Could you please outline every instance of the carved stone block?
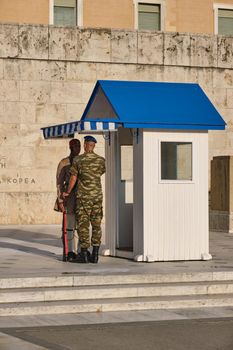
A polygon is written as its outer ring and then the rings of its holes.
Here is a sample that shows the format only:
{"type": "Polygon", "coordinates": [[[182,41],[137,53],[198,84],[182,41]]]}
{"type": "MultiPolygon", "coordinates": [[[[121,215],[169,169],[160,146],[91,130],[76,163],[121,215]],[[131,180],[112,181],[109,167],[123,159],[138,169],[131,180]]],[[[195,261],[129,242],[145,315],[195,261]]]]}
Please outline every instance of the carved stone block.
{"type": "Polygon", "coordinates": [[[19,82],[15,80],[1,80],[0,83],[0,101],[19,101],[19,82]]]}
{"type": "Polygon", "coordinates": [[[169,65],[173,65],[190,66],[190,37],[188,34],[176,33],[165,33],[164,38],[164,64],[169,65]]]}
{"type": "Polygon", "coordinates": [[[163,64],[163,44],[164,36],[162,33],[150,32],[143,32],[139,31],[138,34],[138,63],[147,64],[163,64]]]}
{"type": "Polygon", "coordinates": [[[4,60],[2,59],[0,59],[0,79],[3,79],[4,75],[4,60]]]}
{"type": "Polygon", "coordinates": [[[19,106],[20,102],[16,101],[12,102],[10,101],[6,101],[8,102],[3,102],[3,112],[2,119],[1,119],[3,123],[19,123],[19,106]]]}
{"type": "Polygon", "coordinates": [[[21,101],[26,102],[33,102],[38,103],[49,102],[50,98],[50,83],[45,81],[20,81],[20,97],[21,101]]]}
{"type": "Polygon", "coordinates": [[[81,61],[104,62],[110,62],[110,38],[111,32],[107,29],[81,29],[79,33],[79,50],[78,54],[80,62],[81,61]]]}
{"type": "Polygon", "coordinates": [[[86,62],[67,62],[67,81],[74,81],[78,82],[82,81],[85,82],[96,81],[96,73],[97,75],[96,68],[96,63],[86,62]]]}
{"type": "Polygon", "coordinates": [[[41,103],[37,103],[36,106],[35,112],[36,118],[36,122],[39,123],[57,124],[62,123],[67,120],[66,119],[66,104],[61,103],[55,104],[41,103]]]}
{"type": "Polygon", "coordinates": [[[218,67],[225,68],[233,68],[233,37],[229,37],[219,36],[218,39],[218,67]]]}
{"type": "Polygon", "coordinates": [[[20,122],[26,124],[31,124],[35,123],[35,117],[36,119],[35,112],[35,108],[36,104],[33,102],[20,102],[19,105],[19,114],[20,122]]]}
{"type": "Polygon", "coordinates": [[[82,83],[72,82],[51,82],[51,102],[55,104],[62,103],[82,103],[82,83]]]}
{"type": "Polygon", "coordinates": [[[18,123],[0,123],[0,144],[1,148],[5,146],[5,147],[9,147],[12,146],[17,147],[19,146],[21,141],[20,138],[20,127],[18,123]]]}
{"type": "Polygon", "coordinates": [[[20,63],[19,59],[4,59],[3,62],[3,78],[6,80],[20,80],[20,63]]]}
{"type": "Polygon", "coordinates": [[[214,69],[213,72],[213,87],[232,88],[233,88],[233,70],[231,69],[214,69]]]}
{"type": "Polygon", "coordinates": [[[191,58],[190,62],[191,66],[212,67],[216,67],[217,65],[217,37],[213,36],[201,35],[191,35],[191,58]]]}
{"type": "Polygon", "coordinates": [[[73,104],[67,104],[66,114],[66,118],[67,122],[73,120],[80,120],[83,113],[85,109],[86,105],[86,103],[81,103],[77,104],[71,103],[73,104]]]}
{"type": "Polygon", "coordinates": [[[22,58],[31,58],[44,59],[48,59],[48,26],[42,25],[20,25],[19,28],[19,57],[22,58]]]}
{"type": "MultiPolygon", "coordinates": [[[[233,86],[232,89],[227,89],[227,107],[229,108],[233,108],[233,86]]],[[[232,116],[233,118],[233,113],[232,116]]]]}
{"type": "Polygon", "coordinates": [[[49,60],[72,60],[76,61],[78,58],[78,54],[79,40],[78,42],[79,34],[79,29],[76,27],[61,27],[49,26],[49,60]]]}
{"type": "Polygon", "coordinates": [[[18,25],[2,24],[0,24],[0,57],[8,57],[12,58],[17,57],[19,52],[18,39],[18,25]]]}
{"type": "Polygon", "coordinates": [[[111,30],[111,62],[120,62],[137,63],[137,32],[135,31],[111,30]]]}

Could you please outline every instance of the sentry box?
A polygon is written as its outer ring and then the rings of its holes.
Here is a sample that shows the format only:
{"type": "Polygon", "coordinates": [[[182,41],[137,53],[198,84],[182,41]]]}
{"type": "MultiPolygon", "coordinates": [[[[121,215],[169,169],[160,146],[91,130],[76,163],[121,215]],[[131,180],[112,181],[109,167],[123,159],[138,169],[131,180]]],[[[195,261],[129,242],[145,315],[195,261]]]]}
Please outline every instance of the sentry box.
{"type": "Polygon", "coordinates": [[[105,198],[105,248],[102,254],[107,255],[130,258],[136,261],[146,261],[205,260],[211,259],[209,252],[208,203],[208,130],[225,130],[225,122],[204,93],[198,84],[121,81],[97,81],[96,85],[80,121],[44,128],[44,137],[48,138],[72,134],[76,132],[103,132],[105,139],[106,175],[105,198]]]}

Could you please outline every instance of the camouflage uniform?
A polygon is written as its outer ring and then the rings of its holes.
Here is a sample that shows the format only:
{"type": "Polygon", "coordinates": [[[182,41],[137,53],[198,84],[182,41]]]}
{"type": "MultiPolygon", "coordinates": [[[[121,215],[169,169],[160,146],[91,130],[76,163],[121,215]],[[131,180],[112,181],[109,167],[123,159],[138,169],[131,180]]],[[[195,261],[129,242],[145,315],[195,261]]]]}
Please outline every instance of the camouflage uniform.
{"type": "Polygon", "coordinates": [[[91,151],[90,153],[85,153],[76,157],[70,170],[70,173],[77,176],[78,188],[76,202],[76,214],[77,228],[79,237],[79,241],[81,248],[88,249],[90,245],[89,228],[91,222],[92,229],[91,246],[99,246],[101,242],[101,222],[103,215],[103,210],[102,206],[103,198],[101,182],[101,175],[105,173],[105,159],[91,151]]]}

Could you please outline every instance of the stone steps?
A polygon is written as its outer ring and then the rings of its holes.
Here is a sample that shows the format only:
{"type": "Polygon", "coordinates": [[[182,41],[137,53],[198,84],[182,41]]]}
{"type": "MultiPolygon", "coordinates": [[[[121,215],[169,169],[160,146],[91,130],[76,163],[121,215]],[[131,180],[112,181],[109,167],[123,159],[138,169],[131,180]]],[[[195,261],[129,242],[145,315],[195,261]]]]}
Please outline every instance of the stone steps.
{"type": "Polygon", "coordinates": [[[233,270],[231,271],[205,272],[200,272],[168,274],[129,274],[125,273],[124,275],[117,274],[111,275],[95,274],[97,275],[79,274],[75,275],[75,274],[60,276],[25,277],[5,278],[0,279],[0,289],[31,288],[51,287],[78,286],[114,285],[127,284],[136,284],[167,283],[195,282],[222,281],[233,281],[233,270]]]}
{"type": "Polygon", "coordinates": [[[233,307],[233,294],[220,294],[218,295],[214,295],[208,296],[204,295],[196,296],[173,296],[134,298],[125,298],[103,299],[88,300],[62,301],[45,302],[23,303],[7,303],[0,306],[0,316],[41,315],[85,313],[98,312],[121,311],[143,310],[172,309],[199,308],[208,307],[233,307]]]}
{"type": "Polygon", "coordinates": [[[233,272],[228,271],[226,272],[219,272],[169,274],[107,275],[76,275],[51,277],[47,277],[0,279],[0,316],[38,315],[55,314],[83,313],[92,312],[146,310],[189,308],[212,307],[233,307],[233,272]]]}
{"type": "Polygon", "coordinates": [[[200,282],[155,284],[132,284],[112,286],[108,285],[98,286],[82,286],[78,287],[66,286],[62,287],[32,288],[4,289],[0,290],[0,305],[4,303],[44,302],[67,300],[87,300],[96,299],[119,298],[154,297],[163,296],[202,295],[225,294],[229,294],[233,293],[233,282],[228,282],[220,281],[218,282],[200,282]]]}

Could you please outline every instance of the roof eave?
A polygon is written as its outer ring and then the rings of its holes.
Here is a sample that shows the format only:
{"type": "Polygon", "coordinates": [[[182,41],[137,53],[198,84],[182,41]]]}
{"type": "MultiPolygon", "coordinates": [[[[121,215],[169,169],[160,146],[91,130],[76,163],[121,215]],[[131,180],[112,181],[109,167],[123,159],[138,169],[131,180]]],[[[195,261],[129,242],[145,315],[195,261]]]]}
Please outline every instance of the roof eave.
{"type": "Polygon", "coordinates": [[[152,124],[144,123],[128,123],[123,122],[123,127],[128,128],[134,128],[153,129],[173,129],[180,130],[178,129],[185,130],[225,130],[225,125],[211,125],[183,124],[170,124],[150,123],[152,124]]]}

